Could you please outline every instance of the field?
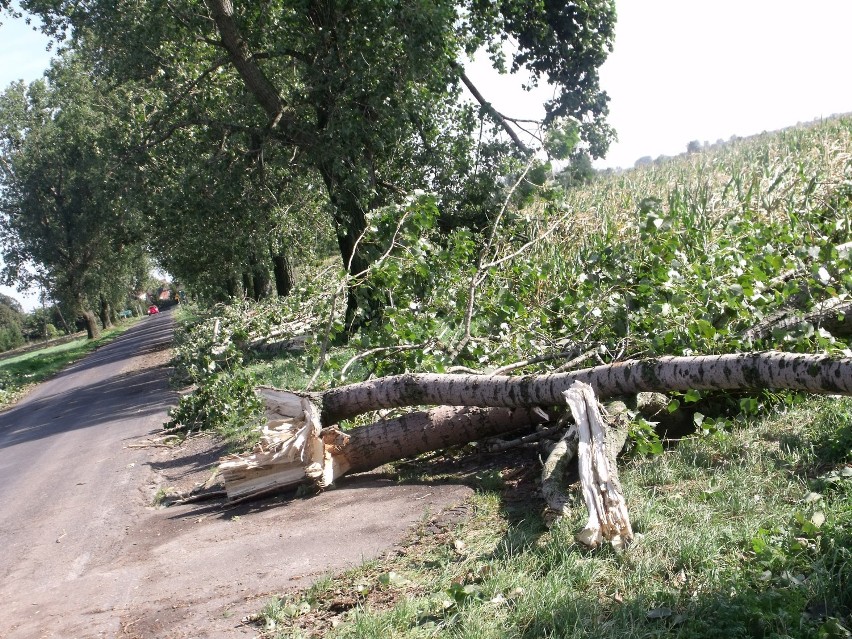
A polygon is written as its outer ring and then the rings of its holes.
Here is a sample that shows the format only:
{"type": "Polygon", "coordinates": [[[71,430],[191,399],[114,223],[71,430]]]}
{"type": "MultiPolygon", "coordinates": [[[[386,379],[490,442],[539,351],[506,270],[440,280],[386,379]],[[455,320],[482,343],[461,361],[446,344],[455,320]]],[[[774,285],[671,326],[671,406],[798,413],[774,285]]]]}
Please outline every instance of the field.
{"type": "MultiPolygon", "coordinates": [[[[852,119],[843,117],[747,139],[620,174],[604,175],[584,187],[567,190],[526,182],[530,167],[519,166],[506,205],[481,234],[459,228],[447,236],[437,231],[437,206],[427,195],[377,215],[364,242],[374,249],[374,266],[362,276],[362,290],[382,297],[381,311],[365,304],[355,333],[344,340],[342,274],[331,264],[303,269],[299,292],[281,302],[223,306],[188,323],[179,341],[176,360],[184,380],[198,385],[174,413],[172,425],[189,430],[214,428],[241,447],[253,440],[248,425],[257,423],[253,386],[262,383],[310,391],[403,371],[531,374],[665,354],[706,354],[770,349],[850,355],[847,309],[852,291],[852,119]]],[[[810,398],[787,392],[725,394],[689,392],[669,395],[669,411],[688,413],[688,432],[663,431],[637,420],[619,464],[638,540],[626,551],[584,549],[573,540],[584,519],[580,498],[572,516],[547,529],[537,488],[538,449],[521,448],[499,457],[472,446],[388,468],[401,481],[463,480],[478,488],[463,518],[429,521],[393,556],[270,603],[257,619],[268,636],[411,637],[851,637],[852,402],[838,397],[810,398]]]]}

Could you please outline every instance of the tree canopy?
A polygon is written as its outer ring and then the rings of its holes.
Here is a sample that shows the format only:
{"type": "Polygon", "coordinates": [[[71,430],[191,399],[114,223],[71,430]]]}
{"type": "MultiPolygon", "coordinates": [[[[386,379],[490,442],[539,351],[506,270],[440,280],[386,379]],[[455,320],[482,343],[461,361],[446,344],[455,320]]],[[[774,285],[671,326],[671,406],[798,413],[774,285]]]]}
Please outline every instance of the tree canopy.
{"type": "MultiPolygon", "coordinates": [[[[547,0],[462,0],[299,0],[295,2],[235,3],[230,0],[206,0],[202,8],[185,0],[168,3],[134,3],[97,0],[22,0],[21,7],[42,17],[46,31],[60,39],[73,32],[72,47],[84,48],[92,59],[92,70],[115,85],[132,86],[133,103],[128,105],[126,126],[135,133],[138,146],[152,154],[173,153],[173,159],[194,152],[197,176],[204,176],[241,229],[256,229],[259,218],[267,234],[300,227],[298,219],[284,219],[270,227],[268,203],[245,207],[246,199],[261,201],[258,176],[279,182],[274,188],[281,212],[309,187],[325,193],[315,212],[330,218],[343,264],[353,277],[369,267],[369,258],[358,245],[373,210],[398,203],[416,188],[435,192],[445,226],[481,225],[496,211],[501,177],[509,171],[504,159],[529,153],[509,116],[498,113],[464,73],[467,57],[485,48],[496,67],[526,74],[529,87],[545,81],[555,85],[554,98],[545,105],[544,127],[568,126],[592,158],[602,156],[614,134],[606,123],[608,96],[599,88],[598,69],[612,47],[615,12],[612,0],[570,3],[547,0]],[[248,194],[233,173],[235,166],[256,177],[248,194]],[[502,137],[483,136],[483,128],[509,137],[502,137]],[[203,167],[213,157],[228,161],[203,167]],[[236,185],[221,188],[223,179],[236,185]],[[474,101],[462,99],[468,90],[474,101]]],[[[194,229],[211,228],[196,240],[213,251],[222,238],[220,206],[185,205],[172,213],[194,229]]],[[[359,303],[353,290],[349,300],[350,317],[359,303]]],[[[250,262],[257,247],[238,250],[250,262]]]]}
{"type": "Polygon", "coordinates": [[[92,81],[81,60],[70,54],[53,66],[46,79],[28,86],[15,82],[0,97],[0,188],[0,210],[3,216],[2,235],[5,267],[3,276],[8,283],[34,280],[86,318],[90,337],[98,333],[93,308],[101,311],[116,299],[122,303],[140,255],[138,248],[140,238],[123,193],[128,180],[115,130],[110,124],[114,106],[92,81]]]}

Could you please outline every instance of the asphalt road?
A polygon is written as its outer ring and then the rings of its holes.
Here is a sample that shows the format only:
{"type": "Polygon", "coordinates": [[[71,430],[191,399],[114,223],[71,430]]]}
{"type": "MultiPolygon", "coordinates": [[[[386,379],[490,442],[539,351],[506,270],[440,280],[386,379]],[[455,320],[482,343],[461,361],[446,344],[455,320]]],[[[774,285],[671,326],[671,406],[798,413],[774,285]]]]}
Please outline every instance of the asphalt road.
{"type": "MultiPolygon", "coordinates": [[[[459,486],[398,485],[367,476],[350,480],[343,487],[309,499],[278,500],[248,506],[236,512],[216,506],[153,508],[152,496],[162,481],[152,457],[158,449],[127,447],[159,431],[177,397],[169,388],[167,363],[173,328],[170,312],[147,318],[110,344],[40,386],[14,408],[0,415],[0,636],[4,639],[118,637],[160,638],[255,637],[256,630],[240,623],[241,616],[259,611],[268,596],[377,556],[392,546],[425,514],[461,502],[469,490],[459,486]]],[[[191,469],[194,459],[180,461],[191,469]]]]}

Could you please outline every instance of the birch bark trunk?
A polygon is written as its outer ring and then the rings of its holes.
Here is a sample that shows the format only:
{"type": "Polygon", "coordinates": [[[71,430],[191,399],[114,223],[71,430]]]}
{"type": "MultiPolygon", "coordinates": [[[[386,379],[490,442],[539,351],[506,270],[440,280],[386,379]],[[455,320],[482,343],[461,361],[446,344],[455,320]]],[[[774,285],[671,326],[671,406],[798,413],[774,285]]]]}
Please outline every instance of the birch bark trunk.
{"type": "Polygon", "coordinates": [[[852,395],[852,358],[835,359],[828,356],[772,352],[695,357],[670,357],[624,362],[570,373],[522,377],[423,374],[394,376],[342,387],[319,394],[300,394],[269,388],[259,389],[266,400],[268,423],[262,444],[251,456],[227,461],[221,465],[229,496],[254,493],[313,479],[322,488],[344,474],[368,470],[395,460],[501,434],[547,420],[539,407],[564,405],[564,393],[577,381],[585,382],[600,398],[651,391],[702,389],[793,389],[821,393],[852,395]],[[439,405],[433,410],[414,413],[343,433],[334,426],[340,420],[378,409],[414,405],[439,405]]]}
{"type": "Polygon", "coordinates": [[[567,373],[517,377],[466,375],[412,374],[392,376],[340,387],[316,396],[324,424],[331,424],[372,410],[421,405],[505,407],[553,406],[563,404],[562,393],[578,380],[591,385],[599,399],[648,391],[786,389],[825,394],[852,394],[852,358],[836,358],[824,355],[771,352],[688,357],[668,356],[650,359],[626,361],[567,373]]]}

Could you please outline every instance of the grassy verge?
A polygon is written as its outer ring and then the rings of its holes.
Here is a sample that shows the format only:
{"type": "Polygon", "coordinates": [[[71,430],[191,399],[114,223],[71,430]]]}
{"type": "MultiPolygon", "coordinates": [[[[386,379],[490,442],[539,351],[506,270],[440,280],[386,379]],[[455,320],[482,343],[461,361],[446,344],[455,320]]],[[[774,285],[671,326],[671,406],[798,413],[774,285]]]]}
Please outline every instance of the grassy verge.
{"type": "MultiPolygon", "coordinates": [[[[238,444],[252,441],[246,430],[259,404],[251,388],[256,382],[303,390],[319,365],[311,391],[400,372],[492,371],[523,362],[512,374],[557,371],[568,358],[574,367],[659,355],[709,354],[774,349],[790,352],[849,354],[852,337],[840,318],[816,312],[852,300],[852,164],[852,120],[840,119],[760,137],[720,149],[605,178],[567,193],[543,188],[533,206],[513,208],[496,230],[493,262],[480,274],[484,238],[461,229],[442,237],[435,225],[437,214],[428,197],[411,204],[400,227],[391,208],[377,216],[376,235],[364,240],[389,258],[376,265],[361,285],[387,302],[379,316],[365,310],[359,330],[342,348],[342,307],[334,279],[325,271],[278,304],[240,302],[219,308],[180,340],[176,360],[197,389],[173,414],[173,424],[189,430],[212,428],[238,444]],[[301,337],[301,352],[269,357],[250,344],[256,336],[301,337]],[[763,322],[772,317],[789,317],[792,323],[763,322]]],[[[587,551],[573,542],[586,517],[578,498],[574,517],[547,530],[535,488],[538,465],[535,455],[511,467],[483,469],[465,479],[478,487],[466,520],[447,524],[430,519],[400,553],[269,604],[259,619],[268,636],[395,637],[852,637],[852,535],[850,400],[799,400],[790,393],[723,396],[689,392],[672,397],[671,406],[691,405],[703,433],[654,456],[622,459],[622,477],[639,540],[627,552],[587,551]],[[525,477],[526,493],[515,486],[518,471],[525,477]]],[[[436,472],[434,456],[419,466],[396,464],[405,481],[461,480],[459,469],[436,472]]]]}
{"type": "Polygon", "coordinates": [[[140,318],[125,320],[119,325],[104,332],[100,338],[93,340],[82,338],[59,345],[51,346],[0,361],[0,408],[5,408],[25,395],[31,386],[51,377],[67,366],[114,339],[135,324],[140,318]]]}
{"type": "Polygon", "coordinates": [[[817,398],[792,409],[710,437],[689,437],[660,456],[622,460],[622,477],[639,540],[621,555],[607,548],[591,552],[576,544],[572,536],[584,525],[584,512],[578,497],[574,516],[548,531],[539,516],[542,504],[535,499],[512,500],[516,487],[497,491],[493,477],[485,477],[464,522],[446,526],[429,521],[394,555],[320,583],[309,590],[270,602],[258,619],[268,637],[318,636],[337,637],[518,637],[849,637],[852,618],[852,399],[817,398]]]}

